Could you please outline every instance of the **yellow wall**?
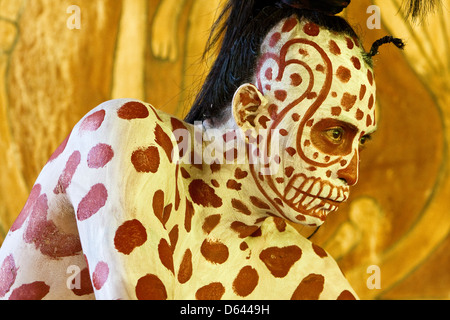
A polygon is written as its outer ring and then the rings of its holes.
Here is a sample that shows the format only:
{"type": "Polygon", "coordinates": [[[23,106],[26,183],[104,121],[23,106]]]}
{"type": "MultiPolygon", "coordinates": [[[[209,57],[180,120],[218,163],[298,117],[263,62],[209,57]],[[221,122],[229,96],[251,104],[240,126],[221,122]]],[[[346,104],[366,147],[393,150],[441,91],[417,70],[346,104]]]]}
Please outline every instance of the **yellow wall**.
{"type": "MultiPolygon", "coordinates": [[[[220,0],[0,0],[0,243],[24,204],[38,174],[50,155],[82,116],[98,104],[108,99],[124,97],[142,99],[165,111],[181,117],[185,115],[208,68],[208,62],[199,61],[220,0]],[[70,29],[74,12],[66,10],[74,4],[81,9],[81,29],[70,29]]],[[[376,40],[389,33],[407,40],[407,48],[403,53],[393,46],[383,46],[375,66],[378,86],[379,129],[370,148],[364,151],[359,185],[354,190],[348,204],[332,216],[313,238],[335,257],[361,298],[401,299],[450,298],[450,213],[450,183],[448,158],[450,133],[450,51],[449,0],[444,0],[444,9],[432,15],[422,25],[406,23],[398,12],[400,0],[366,1],[354,1],[344,14],[360,33],[367,49],[376,40]],[[382,28],[370,30],[366,26],[368,6],[375,3],[381,8],[382,28]],[[367,288],[368,268],[371,264],[378,266],[381,273],[381,290],[367,288]]],[[[315,230],[298,228],[302,234],[308,235],[315,230]]]]}

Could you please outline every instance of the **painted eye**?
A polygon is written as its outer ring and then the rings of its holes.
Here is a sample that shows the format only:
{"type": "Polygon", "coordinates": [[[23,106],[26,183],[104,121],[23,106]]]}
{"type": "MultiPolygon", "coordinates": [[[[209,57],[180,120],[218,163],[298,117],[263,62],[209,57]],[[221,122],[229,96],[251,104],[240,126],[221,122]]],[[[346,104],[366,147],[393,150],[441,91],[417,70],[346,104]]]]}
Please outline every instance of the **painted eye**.
{"type": "Polygon", "coordinates": [[[327,137],[331,142],[336,143],[340,143],[343,139],[344,134],[344,130],[341,128],[334,128],[329,130],[328,130],[325,132],[327,137]]]}
{"type": "Polygon", "coordinates": [[[371,135],[367,135],[363,136],[360,140],[359,143],[361,147],[365,146],[372,138],[371,135]]]}
{"type": "Polygon", "coordinates": [[[368,142],[371,140],[372,140],[372,136],[370,135],[365,135],[365,136],[360,139],[362,140],[359,140],[359,144],[362,146],[363,146],[368,142]]]}

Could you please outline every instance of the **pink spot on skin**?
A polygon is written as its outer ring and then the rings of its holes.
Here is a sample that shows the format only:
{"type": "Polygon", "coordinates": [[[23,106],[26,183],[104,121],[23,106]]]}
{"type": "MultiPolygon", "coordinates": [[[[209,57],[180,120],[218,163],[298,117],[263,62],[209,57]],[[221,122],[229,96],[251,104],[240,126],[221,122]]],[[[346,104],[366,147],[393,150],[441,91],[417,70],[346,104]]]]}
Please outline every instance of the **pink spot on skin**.
{"type": "Polygon", "coordinates": [[[93,147],[90,151],[88,155],[87,162],[88,160],[88,167],[93,169],[97,169],[105,167],[112,159],[114,157],[114,153],[112,148],[110,145],[102,144],[98,144],[97,146],[93,147]]]}
{"type": "Polygon", "coordinates": [[[15,221],[10,230],[12,232],[13,232],[21,228],[23,224],[26,220],[32,211],[36,201],[40,195],[41,191],[41,186],[38,184],[33,187],[31,191],[28,199],[24,207],[18,217],[15,221]]]}
{"type": "Polygon", "coordinates": [[[273,47],[280,41],[281,37],[281,34],[277,32],[278,33],[274,33],[270,39],[269,45],[271,46],[269,47],[273,47]]]}
{"type": "Polygon", "coordinates": [[[102,208],[105,206],[108,196],[108,192],[103,184],[98,184],[93,186],[89,192],[81,201],[78,207],[77,213],[77,217],[79,221],[83,221],[88,219],[97,213],[102,208]]]}
{"type": "Polygon", "coordinates": [[[95,131],[99,129],[103,122],[105,118],[105,114],[106,114],[105,110],[100,110],[85,118],[81,124],[80,127],[80,131],[95,131]]]}
{"type": "Polygon", "coordinates": [[[0,269],[0,298],[3,298],[9,291],[16,279],[17,273],[18,268],[16,267],[14,259],[12,255],[9,255],[9,256],[5,258],[0,269]]]}
{"type": "Polygon", "coordinates": [[[49,159],[47,163],[49,163],[53,161],[61,155],[64,151],[67,145],[68,141],[70,137],[70,133],[66,138],[55,151],[49,159]]]}
{"type": "Polygon", "coordinates": [[[54,193],[57,194],[62,193],[66,193],[66,190],[70,184],[72,180],[73,176],[81,161],[81,155],[79,151],[75,151],[71,156],[67,162],[66,166],[58,181],[58,183],[54,190],[54,193]]]}
{"type": "Polygon", "coordinates": [[[35,282],[23,285],[13,291],[9,299],[10,300],[41,300],[49,293],[50,289],[48,285],[43,282],[35,282]]]}
{"type": "Polygon", "coordinates": [[[107,264],[104,262],[99,262],[96,267],[92,278],[94,286],[96,290],[100,290],[108,279],[109,272],[109,268],[107,264]]]}
{"type": "MultiPolygon", "coordinates": [[[[66,257],[75,255],[81,251],[81,244],[78,235],[71,234],[67,234],[60,232],[52,220],[47,220],[48,211],[49,209],[48,204],[47,195],[43,194],[37,199],[31,214],[28,226],[23,236],[25,243],[34,244],[41,253],[52,258],[66,257]]],[[[60,210],[67,210],[64,206],[60,210]]],[[[71,214],[62,212],[61,214],[71,214]]]]}

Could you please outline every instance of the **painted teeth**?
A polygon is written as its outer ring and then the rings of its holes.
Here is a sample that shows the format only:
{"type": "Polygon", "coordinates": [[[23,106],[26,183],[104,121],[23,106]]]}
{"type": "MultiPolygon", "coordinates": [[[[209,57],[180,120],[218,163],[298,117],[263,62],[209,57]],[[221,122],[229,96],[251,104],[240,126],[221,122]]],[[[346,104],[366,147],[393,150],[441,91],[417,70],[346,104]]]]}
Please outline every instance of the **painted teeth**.
{"type": "Polygon", "coordinates": [[[303,175],[297,175],[291,180],[285,194],[285,199],[293,206],[299,209],[314,210],[322,209],[328,211],[336,211],[338,207],[326,201],[328,199],[332,201],[341,202],[348,200],[348,189],[339,187],[334,187],[327,182],[323,182],[314,178],[307,178],[303,175]]]}
{"type": "Polygon", "coordinates": [[[313,186],[310,191],[309,193],[312,195],[319,195],[321,193],[322,185],[318,180],[313,186]]]}
{"type": "Polygon", "coordinates": [[[326,184],[323,187],[323,188],[319,196],[322,198],[329,198],[329,197],[331,193],[331,189],[330,185],[326,184]]]}

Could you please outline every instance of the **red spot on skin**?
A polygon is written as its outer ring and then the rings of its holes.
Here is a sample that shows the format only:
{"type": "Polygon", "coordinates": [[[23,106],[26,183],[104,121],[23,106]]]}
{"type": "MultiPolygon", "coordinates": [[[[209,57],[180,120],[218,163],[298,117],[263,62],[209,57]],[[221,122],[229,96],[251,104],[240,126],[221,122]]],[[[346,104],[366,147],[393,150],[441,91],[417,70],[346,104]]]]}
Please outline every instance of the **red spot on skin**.
{"type": "Polygon", "coordinates": [[[338,300],[356,300],[355,296],[349,291],[348,290],[344,290],[339,296],[337,299],[338,300]]]}
{"type": "Polygon", "coordinates": [[[354,48],[354,44],[352,40],[353,39],[347,38],[346,39],[348,49],[350,49],[350,50],[354,48]]]}
{"type": "Polygon", "coordinates": [[[305,277],[292,295],[291,300],[318,300],[320,295],[322,292],[324,287],[324,283],[325,279],[322,275],[314,274],[310,274],[309,276],[305,277]]]}
{"type": "Polygon", "coordinates": [[[206,260],[212,263],[218,264],[222,264],[228,259],[229,255],[228,247],[222,243],[218,241],[214,241],[206,239],[203,243],[201,247],[201,253],[206,260]]]}
{"type": "Polygon", "coordinates": [[[96,290],[100,290],[106,282],[108,278],[109,274],[109,268],[106,262],[99,262],[96,267],[93,273],[92,280],[94,286],[96,290]]]}
{"type": "Polygon", "coordinates": [[[316,66],[316,71],[324,73],[325,70],[325,66],[320,64],[316,66]]]}
{"type": "Polygon", "coordinates": [[[250,226],[238,221],[236,221],[231,224],[231,229],[238,233],[239,237],[242,238],[246,238],[251,235],[255,233],[259,228],[258,226],[250,226]]]}
{"type": "Polygon", "coordinates": [[[117,251],[122,253],[128,255],[136,248],[141,246],[146,243],[147,239],[147,233],[145,228],[140,221],[135,219],[126,222],[121,225],[117,230],[114,239],[114,245],[117,251]]]}
{"type": "Polygon", "coordinates": [[[351,59],[352,62],[354,66],[357,70],[360,70],[361,68],[361,63],[359,59],[357,57],[353,56],[351,59]]]}
{"type": "Polygon", "coordinates": [[[185,230],[189,233],[191,230],[192,219],[194,214],[194,209],[193,205],[190,201],[186,199],[186,203],[185,220],[185,230]]]}
{"type": "Polygon", "coordinates": [[[164,192],[161,190],[157,190],[154,195],[152,204],[153,212],[155,215],[161,222],[164,226],[164,221],[163,217],[164,211],[164,192]]]}
{"type": "Polygon", "coordinates": [[[192,262],[192,255],[191,250],[187,249],[184,255],[181,263],[180,266],[178,274],[178,279],[179,283],[183,284],[189,281],[192,276],[193,269],[192,262]]]}
{"type": "Polygon", "coordinates": [[[364,97],[366,93],[367,89],[368,88],[364,85],[361,85],[360,94],[359,93],[359,98],[361,101],[364,97]]]}
{"type": "Polygon", "coordinates": [[[329,45],[330,52],[335,55],[340,55],[341,53],[341,51],[339,47],[334,40],[330,40],[329,45]]]}
{"type": "Polygon", "coordinates": [[[314,244],[312,244],[312,247],[314,251],[320,258],[324,258],[328,256],[328,255],[325,250],[318,246],[314,244]]]}
{"type": "Polygon", "coordinates": [[[242,184],[237,182],[237,181],[231,179],[229,180],[228,180],[226,185],[228,189],[233,190],[240,191],[242,187],[242,184]]]}
{"type": "Polygon", "coordinates": [[[308,93],[306,97],[308,98],[306,99],[315,99],[317,97],[317,93],[315,92],[311,92],[309,93],[308,93]]]}
{"type": "Polygon", "coordinates": [[[265,203],[265,202],[258,198],[251,195],[250,200],[254,206],[261,209],[270,210],[270,206],[265,203]]]}
{"type": "Polygon", "coordinates": [[[273,72],[272,68],[268,68],[265,73],[265,76],[267,80],[272,80],[273,78],[273,72]]]}
{"type": "Polygon", "coordinates": [[[269,114],[272,119],[276,119],[278,111],[278,106],[274,104],[271,104],[268,108],[268,110],[269,114]]]}
{"type": "Polygon", "coordinates": [[[197,291],[195,296],[197,300],[220,300],[225,292],[225,288],[222,284],[218,282],[214,282],[201,288],[197,291]]]}
{"type": "Polygon", "coordinates": [[[57,194],[62,193],[66,193],[66,189],[68,188],[77,169],[81,161],[81,156],[80,152],[76,151],[71,155],[71,156],[68,161],[65,168],[58,181],[58,183],[54,190],[54,193],[57,194]]]}
{"type": "Polygon", "coordinates": [[[307,56],[309,55],[308,51],[302,48],[299,49],[299,54],[300,54],[306,57],[307,56]]]}
{"type": "Polygon", "coordinates": [[[148,274],[138,280],[135,290],[136,294],[138,300],[167,300],[167,292],[165,287],[162,281],[157,276],[152,274],[148,274]]]}
{"type": "Polygon", "coordinates": [[[299,74],[295,73],[296,74],[291,74],[290,79],[291,77],[291,85],[294,86],[298,86],[302,83],[303,79],[302,78],[299,74]]]}
{"type": "Polygon", "coordinates": [[[374,97],[372,94],[370,98],[369,97],[369,101],[368,105],[370,111],[373,107],[374,105],[374,97]]]}
{"type": "Polygon", "coordinates": [[[70,133],[66,138],[59,146],[52,155],[49,159],[47,163],[49,163],[53,161],[61,155],[64,151],[67,145],[68,141],[70,137],[70,133]]]}
{"type": "Polygon", "coordinates": [[[287,167],[285,170],[285,175],[289,178],[291,177],[295,170],[293,167],[287,167]]]}
{"type": "Polygon", "coordinates": [[[161,263],[169,270],[174,274],[173,253],[170,246],[166,240],[162,238],[158,246],[158,252],[161,263]]]}
{"type": "Polygon", "coordinates": [[[295,155],[297,152],[294,148],[290,147],[289,146],[286,150],[286,151],[291,157],[295,155]]]}
{"type": "Polygon", "coordinates": [[[100,110],[85,118],[81,124],[80,127],[80,131],[95,131],[99,129],[103,122],[105,118],[106,113],[105,110],[100,110]]]}
{"type": "Polygon", "coordinates": [[[155,142],[163,148],[166,154],[169,161],[172,161],[173,156],[172,153],[173,149],[173,145],[171,139],[164,131],[159,125],[156,125],[155,132],[155,142]]]}
{"type": "Polygon", "coordinates": [[[102,208],[105,206],[108,196],[108,192],[103,184],[98,184],[93,186],[86,196],[82,199],[78,207],[77,213],[77,217],[79,221],[83,221],[88,219],[95,214],[102,208]]]}
{"type": "Polygon", "coordinates": [[[269,118],[265,116],[261,116],[258,121],[261,126],[265,129],[267,129],[267,124],[270,120],[269,118]]]}
{"type": "Polygon", "coordinates": [[[282,28],[282,32],[289,32],[293,30],[297,24],[298,23],[296,18],[290,18],[288,19],[287,19],[282,28]]]}
{"type": "Polygon", "coordinates": [[[278,90],[276,91],[275,92],[275,98],[280,101],[283,102],[286,100],[287,96],[287,92],[284,90],[278,90]]]}
{"type": "Polygon", "coordinates": [[[348,68],[341,66],[337,69],[336,75],[340,81],[344,83],[348,83],[350,81],[351,77],[351,72],[348,68]]]}
{"type": "Polygon", "coordinates": [[[147,107],[143,104],[138,102],[128,102],[119,109],[117,113],[119,118],[126,120],[140,119],[144,119],[148,117],[149,116],[149,112],[147,107]]]}
{"type": "Polygon", "coordinates": [[[287,225],[285,220],[277,217],[273,220],[276,227],[279,232],[284,232],[286,229],[287,225]]]}
{"type": "Polygon", "coordinates": [[[356,95],[352,95],[348,93],[344,93],[343,97],[341,101],[341,104],[345,111],[347,111],[347,112],[351,110],[355,104],[357,99],[357,97],[356,95]]]}
{"type": "Polygon", "coordinates": [[[156,173],[159,167],[160,163],[160,158],[159,153],[157,147],[152,146],[146,149],[139,149],[133,152],[131,159],[133,165],[137,172],[144,173],[156,173]]]}
{"type": "Polygon", "coordinates": [[[41,300],[49,293],[50,289],[48,285],[43,282],[34,282],[29,284],[25,284],[15,289],[10,296],[9,300],[41,300]]]}
{"type": "Polygon", "coordinates": [[[330,110],[332,110],[332,115],[334,116],[338,116],[340,115],[342,111],[341,107],[334,107],[330,110]]]}
{"type": "Polygon", "coordinates": [[[235,280],[233,282],[233,291],[238,295],[242,297],[246,297],[252,293],[258,284],[259,278],[257,271],[250,266],[245,266],[247,267],[242,268],[235,280]]]}
{"type": "Polygon", "coordinates": [[[305,25],[303,29],[304,33],[310,36],[318,36],[320,32],[320,30],[319,26],[314,23],[311,22],[306,24],[305,25]]]}
{"type": "Polygon", "coordinates": [[[93,169],[97,169],[105,167],[112,159],[114,156],[114,152],[111,146],[106,144],[98,144],[98,145],[92,148],[89,153],[87,159],[88,167],[93,169]]]}
{"type": "Polygon", "coordinates": [[[173,253],[174,251],[178,240],[179,234],[179,230],[178,225],[177,225],[173,227],[173,228],[169,233],[169,238],[171,246],[171,249],[173,253]]]}
{"type": "MultiPolygon", "coordinates": [[[[33,243],[42,254],[56,259],[57,258],[72,256],[81,251],[81,244],[78,235],[68,234],[60,232],[52,220],[47,220],[48,211],[49,209],[47,195],[43,194],[37,200],[30,216],[30,221],[27,229],[24,234],[24,241],[29,244],[33,243]]],[[[63,212],[66,210],[74,210],[70,207],[61,205],[62,214],[72,215],[72,212],[63,212]]]]}
{"type": "Polygon", "coordinates": [[[368,126],[372,125],[372,119],[370,115],[367,115],[366,122],[366,126],[368,126]]]}
{"type": "Polygon", "coordinates": [[[302,250],[297,246],[291,246],[282,248],[274,247],[268,248],[262,251],[259,257],[261,259],[272,274],[274,276],[278,278],[282,278],[286,276],[293,265],[301,258],[302,254],[302,250]]]}
{"type": "Polygon", "coordinates": [[[367,73],[368,80],[371,86],[373,85],[373,75],[371,71],[369,69],[367,73]]]}
{"type": "Polygon", "coordinates": [[[364,112],[359,109],[358,109],[356,113],[356,119],[359,121],[363,119],[364,117],[364,112]]]}
{"type": "Polygon", "coordinates": [[[219,214],[215,215],[213,215],[206,218],[202,226],[202,230],[207,234],[209,234],[219,223],[221,219],[221,215],[219,214]]]}
{"type": "Polygon", "coordinates": [[[13,224],[10,230],[12,232],[13,232],[21,228],[23,224],[26,220],[32,211],[36,201],[40,195],[41,191],[41,185],[38,184],[33,187],[31,191],[28,199],[24,207],[20,213],[18,217],[13,224]]]}
{"type": "Polygon", "coordinates": [[[236,199],[232,199],[231,203],[233,208],[237,211],[246,215],[251,215],[251,212],[247,206],[241,201],[236,199]]]}
{"type": "Polygon", "coordinates": [[[14,259],[12,255],[8,255],[10,256],[6,257],[1,266],[0,271],[0,298],[3,298],[9,291],[15,281],[17,276],[17,272],[18,268],[16,267],[14,259]]]}
{"type": "Polygon", "coordinates": [[[79,275],[80,279],[80,287],[71,289],[74,294],[78,296],[82,296],[87,295],[94,293],[94,291],[88,268],[84,268],[80,273],[79,275]]]}
{"type": "Polygon", "coordinates": [[[195,204],[200,205],[204,207],[209,207],[218,208],[222,206],[222,199],[217,196],[213,188],[212,188],[202,180],[194,180],[190,183],[189,188],[189,192],[192,200],[195,204]]]}
{"type": "Polygon", "coordinates": [[[271,37],[269,42],[269,46],[272,47],[273,47],[279,42],[281,38],[281,34],[277,32],[278,33],[274,33],[271,37]]]}

